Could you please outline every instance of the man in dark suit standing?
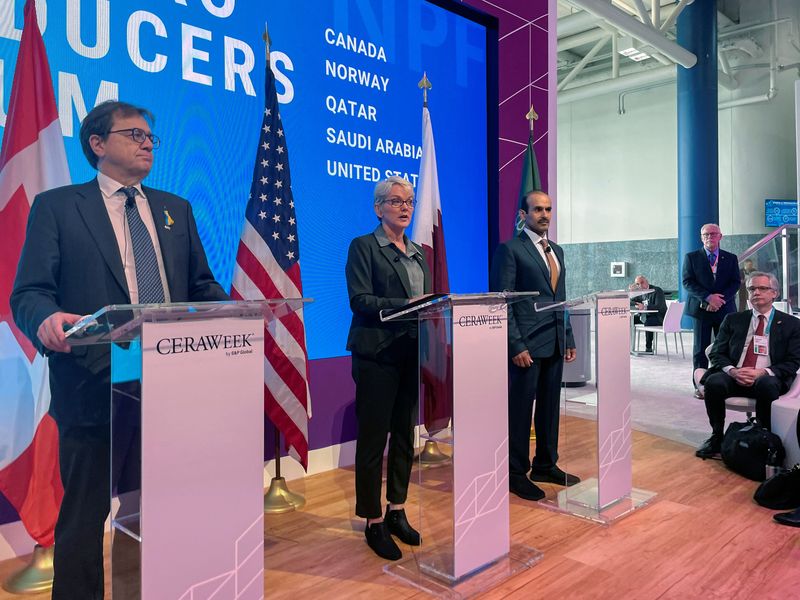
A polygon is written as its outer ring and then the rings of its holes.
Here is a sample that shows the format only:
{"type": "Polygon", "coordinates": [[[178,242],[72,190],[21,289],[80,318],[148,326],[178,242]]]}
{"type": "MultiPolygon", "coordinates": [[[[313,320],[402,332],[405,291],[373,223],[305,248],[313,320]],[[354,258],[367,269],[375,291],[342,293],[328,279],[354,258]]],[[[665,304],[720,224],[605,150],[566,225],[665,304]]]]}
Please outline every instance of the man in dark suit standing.
{"type": "MultiPolygon", "coordinates": [[[[653,292],[642,296],[635,296],[631,298],[631,307],[640,310],[655,310],[655,313],[643,313],[636,315],[636,321],[646,326],[658,326],[662,325],[667,309],[665,295],[663,289],[654,285],[650,285],[647,279],[644,275],[638,275],[635,279],[631,290],[653,290],[653,292]]],[[[645,332],[646,346],[646,352],[653,352],[653,332],[645,332]]]]}
{"type": "Polygon", "coordinates": [[[103,525],[110,508],[110,364],[108,346],[71,347],[64,334],[80,317],[112,304],[229,300],[208,267],[189,203],[177,196],[140,185],[152,167],[153,151],[161,142],[151,131],[152,114],[145,109],[111,100],[95,107],[82,122],[80,137],[85,157],[100,173],[88,183],[63,187],[37,195],[31,208],[25,240],[10,302],[16,324],[43,354],[49,355],[51,399],[50,412],[58,426],[60,474],[65,490],[55,531],[53,600],[103,599],[103,525]]]}
{"type": "Polygon", "coordinates": [[[493,291],[540,292],[536,300],[528,298],[511,304],[508,309],[509,369],[509,464],[511,492],[524,499],[538,500],[544,497],[544,492],[532,481],[571,485],[580,481],[576,476],[566,473],[557,467],[558,451],[559,402],[563,363],[575,360],[576,354],[572,331],[563,311],[556,310],[536,312],[534,302],[553,302],[566,300],[564,250],[547,239],[552,210],[551,199],[543,191],[531,191],[518,213],[525,227],[516,237],[499,246],[492,261],[490,286],[493,291]],[[530,460],[530,429],[534,397],[536,401],[534,424],[536,435],[536,450],[534,458],[530,460]]]}
{"type": "MultiPolygon", "coordinates": [[[[740,285],[740,274],[737,256],[720,249],[722,233],[717,224],[705,224],[701,229],[702,248],[687,254],[683,263],[683,285],[688,293],[685,312],[694,319],[693,336],[694,340],[693,353],[693,369],[708,367],[708,360],[704,351],[711,342],[711,333],[718,334],[722,322],[725,316],[736,311],[735,298],[740,285]]],[[[695,396],[702,399],[702,391],[696,390],[695,396]]]]}
{"type": "Polygon", "coordinates": [[[773,304],[778,295],[778,282],[774,275],[761,272],[752,272],[748,278],[747,287],[752,310],[729,314],[724,320],[710,353],[711,367],[700,381],[705,387],[705,404],[713,434],[695,453],[700,458],[712,458],[720,452],[725,420],[725,399],[734,396],[744,396],[756,399],[756,415],[764,427],[770,428],[771,403],[790,388],[800,365],[800,321],[793,316],[774,309],[773,304]]]}

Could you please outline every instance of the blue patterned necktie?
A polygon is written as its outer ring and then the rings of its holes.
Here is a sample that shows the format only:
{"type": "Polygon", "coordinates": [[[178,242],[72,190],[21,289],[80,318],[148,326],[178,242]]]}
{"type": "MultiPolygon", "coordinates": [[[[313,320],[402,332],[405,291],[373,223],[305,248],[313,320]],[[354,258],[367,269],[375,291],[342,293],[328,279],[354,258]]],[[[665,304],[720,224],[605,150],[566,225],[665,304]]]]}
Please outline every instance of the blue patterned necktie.
{"type": "Polygon", "coordinates": [[[124,187],[119,190],[126,196],[125,209],[125,214],[131,237],[138,291],[138,304],[163,303],[165,299],[156,254],[152,240],[148,231],[142,220],[135,201],[138,190],[133,187],[124,187]]]}

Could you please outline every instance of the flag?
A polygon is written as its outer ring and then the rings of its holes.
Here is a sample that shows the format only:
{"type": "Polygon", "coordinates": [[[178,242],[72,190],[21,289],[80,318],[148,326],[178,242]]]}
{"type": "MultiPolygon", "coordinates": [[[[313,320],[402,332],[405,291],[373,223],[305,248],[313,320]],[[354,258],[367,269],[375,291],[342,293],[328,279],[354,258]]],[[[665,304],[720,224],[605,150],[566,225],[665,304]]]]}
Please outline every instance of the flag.
{"type": "MultiPolygon", "coordinates": [[[[531,131],[527,147],[524,157],[520,187],[518,209],[525,206],[525,198],[532,190],[542,190],[538,165],[534,148],[533,133],[531,131]]],[[[520,232],[524,225],[524,221],[519,219],[518,210],[515,218],[515,226],[514,235],[520,232]]]]}
{"type": "MultiPolygon", "coordinates": [[[[438,183],[438,176],[433,131],[428,107],[424,105],[422,116],[422,152],[416,198],[417,202],[411,240],[423,247],[428,266],[431,272],[434,293],[450,293],[441,205],[438,183]]],[[[423,420],[428,432],[433,433],[446,427],[452,413],[451,384],[451,363],[449,359],[446,329],[440,320],[435,320],[427,333],[426,354],[421,357],[421,375],[423,390],[423,420]]]]}
{"type": "Polygon", "coordinates": [[[54,529],[63,492],[58,469],[58,442],[56,425],[47,413],[50,397],[46,363],[13,323],[9,301],[16,269],[25,235],[25,227],[31,204],[36,194],[70,182],[69,174],[46,51],[37,22],[34,0],[27,0],[24,9],[24,24],[11,92],[9,107],[0,153],[0,379],[3,383],[0,393],[0,490],[17,511],[28,533],[41,545],[47,547],[54,543],[54,529]]]}
{"type": "MultiPolygon", "coordinates": [[[[243,228],[236,259],[231,295],[236,300],[255,300],[302,297],[299,243],[289,167],[288,151],[279,113],[274,75],[267,60],[265,88],[265,108],[243,228]]],[[[265,326],[264,394],[266,415],[283,435],[289,452],[307,469],[308,457],[308,413],[309,401],[307,355],[302,309],[275,320],[265,326]]]]}

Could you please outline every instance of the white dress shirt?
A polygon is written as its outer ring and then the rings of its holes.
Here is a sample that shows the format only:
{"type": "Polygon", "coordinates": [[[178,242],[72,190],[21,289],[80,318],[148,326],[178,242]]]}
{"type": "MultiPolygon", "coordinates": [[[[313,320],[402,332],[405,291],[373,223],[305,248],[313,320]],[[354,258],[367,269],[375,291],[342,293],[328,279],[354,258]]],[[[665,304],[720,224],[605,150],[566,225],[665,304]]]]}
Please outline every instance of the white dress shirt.
{"type": "MultiPolygon", "coordinates": [[[[545,236],[541,236],[526,226],[524,229],[525,232],[533,242],[534,246],[540,255],[549,273],[550,269],[550,265],[543,247],[539,242],[543,239],[547,240],[549,246],[549,241],[545,236]]],[[[550,254],[552,257],[556,266],[557,272],[560,275],[561,266],[555,252],[551,250],[550,254]]]]}

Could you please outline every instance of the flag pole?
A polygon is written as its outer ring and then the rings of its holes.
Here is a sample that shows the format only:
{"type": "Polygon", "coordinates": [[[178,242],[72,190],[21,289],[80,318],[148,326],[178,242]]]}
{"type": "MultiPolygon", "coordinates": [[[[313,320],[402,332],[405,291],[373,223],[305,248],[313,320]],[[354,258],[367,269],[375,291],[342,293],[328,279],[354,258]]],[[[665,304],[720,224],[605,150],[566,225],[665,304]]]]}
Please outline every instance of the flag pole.
{"type": "MultiPolygon", "coordinates": [[[[264,497],[264,512],[268,514],[281,514],[301,508],[305,505],[305,499],[302,495],[291,492],[288,488],[285,478],[281,476],[281,433],[277,426],[273,423],[275,465],[276,472],[264,497]]],[[[265,45],[265,55],[268,69],[270,67],[270,53],[271,39],[269,35],[267,23],[265,22],[263,38],[265,45]]]]}
{"type": "MultiPolygon", "coordinates": [[[[529,143],[532,147],[534,132],[534,121],[538,119],[538,115],[534,109],[533,105],[531,104],[529,112],[525,116],[529,123],[529,143]]],[[[530,431],[530,440],[536,440],[536,435],[534,427],[532,423],[530,431]]],[[[531,154],[529,165],[528,163],[528,167],[533,173],[533,165],[532,163],[533,157],[531,154]]]]}
{"type": "MultiPolygon", "coordinates": [[[[421,465],[432,465],[444,463],[450,460],[450,457],[442,452],[435,440],[427,439],[422,449],[416,458],[421,465]]],[[[427,107],[428,94],[428,90],[432,88],[432,84],[427,77],[427,73],[423,71],[423,78],[418,82],[418,86],[423,92],[423,108],[427,107]]]]}

